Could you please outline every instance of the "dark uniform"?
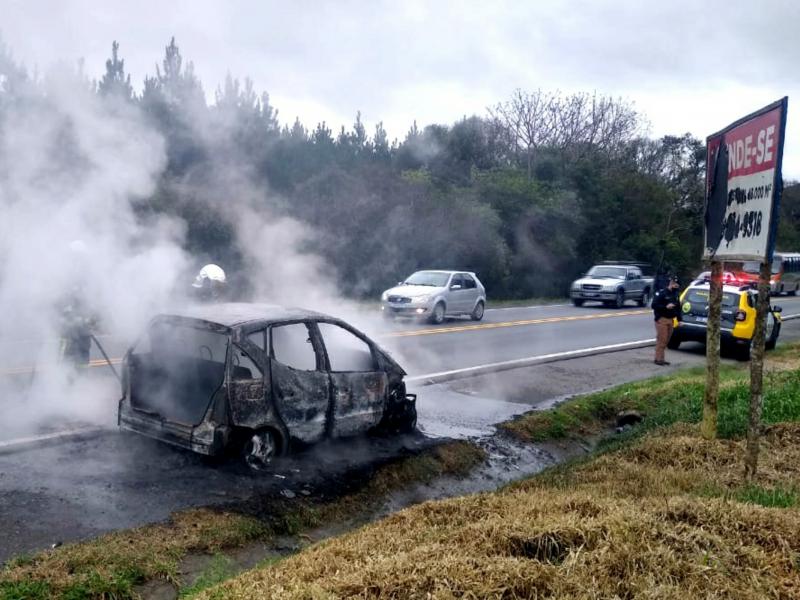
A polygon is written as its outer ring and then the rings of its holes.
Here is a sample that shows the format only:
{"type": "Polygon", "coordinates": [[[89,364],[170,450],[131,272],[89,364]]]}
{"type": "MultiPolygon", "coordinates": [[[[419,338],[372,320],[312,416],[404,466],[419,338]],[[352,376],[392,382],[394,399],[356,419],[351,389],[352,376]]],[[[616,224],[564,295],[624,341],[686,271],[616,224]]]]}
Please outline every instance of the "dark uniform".
{"type": "Polygon", "coordinates": [[[670,364],[665,361],[665,351],[673,330],[674,319],[679,319],[681,315],[678,295],[677,280],[673,278],[668,286],[655,294],[652,303],[654,314],[656,333],[656,338],[655,363],[661,365],[670,364]]]}
{"type": "Polygon", "coordinates": [[[90,359],[91,337],[96,320],[89,312],[78,293],[74,293],[63,301],[61,312],[61,360],[77,369],[87,367],[90,359]]]}

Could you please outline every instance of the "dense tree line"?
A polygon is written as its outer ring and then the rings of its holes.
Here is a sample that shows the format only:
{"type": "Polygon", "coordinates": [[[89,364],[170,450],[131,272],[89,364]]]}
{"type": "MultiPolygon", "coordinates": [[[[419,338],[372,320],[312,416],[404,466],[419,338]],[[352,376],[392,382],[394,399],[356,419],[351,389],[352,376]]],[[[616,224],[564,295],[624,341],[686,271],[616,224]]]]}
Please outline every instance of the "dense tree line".
{"type": "MultiPolygon", "coordinates": [[[[645,121],[629,102],[601,95],[518,91],[482,115],[466,117],[449,125],[413,123],[402,140],[391,140],[381,123],[369,132],[357,113],[352,127],[333,131],[324,121],[309,128],[298,120],[282,125],[268,95],[230,76],[218,87],[210,104],[191,62],[185,61],[173,39],[160,63],[138,93],[132,85],[115,41],[102,79],[94,84],[97,94],[140,107],[167,142],[167,166],[154,196],[141,201],[140,215],[168,213],[186,221],[186,247],[200,259],[218,261],[234,274],[244,270],[232,213],[242,202],[269,207],[273,215],[289,215],[309,225],[314,232],[307,251],[326,257],[345,294],[369,297],[418,268],[457,268],[477,271],[494,298],[563,294],[574,277],[600,259],[643,260],[658,268],[686,275],[700,268],[705,154],[704,143],[688,134],[652,139],[644,135],[645,121]]],[[[780,232],[782,244],[800,249],[800,193],[790,187],[786,194],[780,232]]],[[[13,77],[7,77],[0,85],[13,85],[13,77]]]]}

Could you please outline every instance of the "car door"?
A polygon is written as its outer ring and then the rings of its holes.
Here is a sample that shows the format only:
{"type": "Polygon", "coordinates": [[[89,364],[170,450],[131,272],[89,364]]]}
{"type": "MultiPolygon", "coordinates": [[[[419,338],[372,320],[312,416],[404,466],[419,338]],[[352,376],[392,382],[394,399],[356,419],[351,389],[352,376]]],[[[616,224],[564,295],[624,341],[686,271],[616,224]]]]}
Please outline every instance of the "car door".
{"type": "Polygon", "coordinates": [[[269,329],[269,347],[272,401],[279,416],[288,429],[290,436],[306,443],[316,442],[326,435],[331,393],[330,378],[325,368],[324,353],[315,328],[304,322],[272,325],[269,329]]]}
{"type": "Polygon", "coordinates": [[[329,427],[330,435],[334,437],[344,437],[365,432],[378,424],[382,418],[387,399],[388,377],[386,373],[378,368],[378,362],[371,345],[354,332],[338,323],[319,321],[317,325],[324,345],[332,390],[331,422],[329,427]]]}
{"type": "MultiPolygon", "coordinates": [[[[266,399],[265,370],[261,367],[264,352],[247,340],[241,340],[231,345],[230,360],[230,388],[229,403],[231,419],[235,425],[255,429],[263,425],[269,414],[270,407],[266,399]]],[[[264,331],[260,333],[263,340],[264,331]]]]}
{"type": "Polygon", "coordinates": [[[465,301],[465,312],[472,312],[479,298],[479,292],[476,281],[470,274],[464,273],[462,276],[464,281],[465,301]]]}
{"type": "Polygon", "coordinates": [[[450,281],[448,293],[447,308],[447,313],[462,313],[466,311],[466,296],[467,292],[464,288],[465,283],[462,275],[457,273],[452,276],[450,281]]]}

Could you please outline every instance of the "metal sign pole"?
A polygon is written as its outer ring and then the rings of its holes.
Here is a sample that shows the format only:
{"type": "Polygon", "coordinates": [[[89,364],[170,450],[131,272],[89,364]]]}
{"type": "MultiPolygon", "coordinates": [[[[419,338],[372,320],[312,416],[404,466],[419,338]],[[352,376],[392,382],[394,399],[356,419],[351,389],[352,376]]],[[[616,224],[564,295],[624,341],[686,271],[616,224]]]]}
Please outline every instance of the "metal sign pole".
{"type": "Polygon", "coordinates": [[[711,274],[706,341],[706,354],[707,358],[706,381],[703,409],[703,418],[701,426],[701,434],[706,439],[714,439],[717,434],[717,423],[719,388],[721,312],[722,294],[723,262],[716,260],[711,260],[711,274]]]}
{"type": "Polygon", "coordinates": [[[769,295],[770,287],[771,265],[768,261],[761,264],[758,288],[757,315],[751,350],[750,380],[750,401],[745,462],[745,479],[749,481],[755,476],[757,469],[761,431],[761,420],[763,405],[763,370],[765,347],[766,318],[770,302],[769,295]]]}

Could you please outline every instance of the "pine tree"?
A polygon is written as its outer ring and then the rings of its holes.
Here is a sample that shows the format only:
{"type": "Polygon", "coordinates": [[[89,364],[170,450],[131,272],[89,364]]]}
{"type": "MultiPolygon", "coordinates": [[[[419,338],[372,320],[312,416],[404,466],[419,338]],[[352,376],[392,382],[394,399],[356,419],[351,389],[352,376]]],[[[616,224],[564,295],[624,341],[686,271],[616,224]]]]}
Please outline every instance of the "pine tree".
{"type": "Polygon", "coordinates": [[[112,42],[112,57],[106,61],[106,71],[98,85],[98,91],[101,95],[118,97],[127,100],[132,100],[134,96],[133,88],[130,82],[130,75],[126,76],[124,68],[124,60],[118,57],[119,44],[116,40],[112,42]]]}

